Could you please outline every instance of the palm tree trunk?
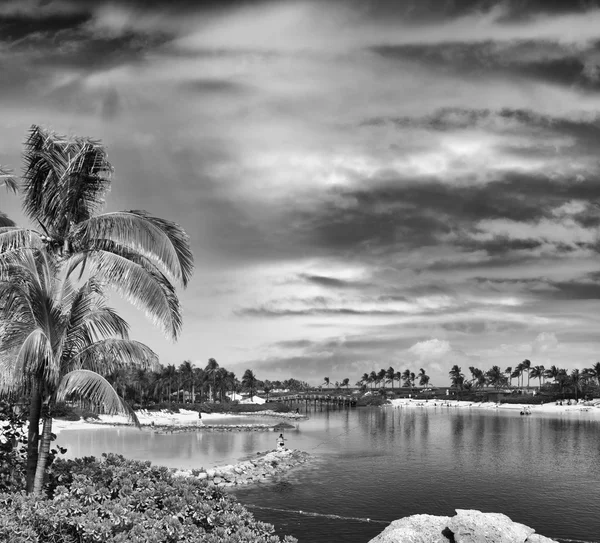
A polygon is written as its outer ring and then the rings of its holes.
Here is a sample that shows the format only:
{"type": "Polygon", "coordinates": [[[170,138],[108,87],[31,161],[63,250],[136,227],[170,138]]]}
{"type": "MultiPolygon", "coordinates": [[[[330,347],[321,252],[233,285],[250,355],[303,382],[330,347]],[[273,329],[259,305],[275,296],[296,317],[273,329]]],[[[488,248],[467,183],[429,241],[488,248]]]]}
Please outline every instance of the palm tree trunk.
{"type": "Polygon", "coordinates": [[[28,432],[27,457],[26,474],[26,491],[29,493],[33,491],[36,468],[38,461],[39,433],[39,424],[41,415],[42,401],[42,397],[39,383],[34,382],[32,386],[30,409],[29,407],[28,432]]]}
{"type": "Polygon", "coordinates": [[[50,447],[52,439],[52,418],[50,412],[43,420],[43,428],[40,449],[35,474],[33,490],[33,494],[39,497],[42,493],[45,476],[46,468],[48,460],[50,447]]]}

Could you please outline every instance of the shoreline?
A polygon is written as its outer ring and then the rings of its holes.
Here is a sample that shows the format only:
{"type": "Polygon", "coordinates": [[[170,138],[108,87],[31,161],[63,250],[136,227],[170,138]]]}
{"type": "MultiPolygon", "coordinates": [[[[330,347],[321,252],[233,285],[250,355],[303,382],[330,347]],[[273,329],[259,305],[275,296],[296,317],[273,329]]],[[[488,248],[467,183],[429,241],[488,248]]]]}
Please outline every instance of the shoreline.
{"type": "Polygon", "coordinates": [[[586,402],[569,405],[565,403],[558,405],[554,402],[550,402],[543,404],[530,404],[524,403],[504,404],[492,402],[475,402],[459,400],[437,399],[418,400],[409,398],[391,400],[381,407],[387,407],[400,408],[404,407],[415,408],[419,407],[424,408],[438,408],[443,409],[450,408],[509,411],[522,411],[529,410],[530,414],[540,413],[553,415],[574,414],[584,413],[589,414],[600,420],[600,400],[594,400],[590,402],[586,402]]]}
{"type": "MultiPolygon", "coordinates": [[[[141,410],[136,412],[142,428],[160,431],[174,432],[206,430],[227,431],[248,431],[252,430],[259,431],[274,431],[278,424],[270,425],[265,423],[243,424],[231,424],[232,419],[240,419],[256,417],[269,417],[283,419],[287,421],[307,420],[308,416],[294,413],[280,413],[270,410],[242,413],[202,413],[202,419],[198,418],[198,412],[181,409],[179,413],[170,413],[166,411],[153,411],[141,410]]],[[[124,415],[98,415],[99,419],[81,419],[77,421],[73,421],[58,419],[53,419],[53,431],[56,435],[63,430],[77,430],[97,428],[103,426],[134,426],[124,415]]]]}

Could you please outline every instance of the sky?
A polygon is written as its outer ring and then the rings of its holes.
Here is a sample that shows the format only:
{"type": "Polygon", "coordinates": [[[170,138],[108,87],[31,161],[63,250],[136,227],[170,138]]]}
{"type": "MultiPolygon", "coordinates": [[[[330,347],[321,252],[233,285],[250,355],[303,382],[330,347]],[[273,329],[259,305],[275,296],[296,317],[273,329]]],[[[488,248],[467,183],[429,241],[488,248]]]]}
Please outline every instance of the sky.
{"type": "MultiPolygon", "coordinates": [[[[135,309],[114,300],[132,325],[132,335],[158,352],[161,363],[178,365],[186,359],[203,368],[211,357],[240,377],[250,367],[260,379],[297,378],[315,384],[349,378],[353,384],[366,372],[391,366],[400,371],[425,369],[433,385],[445,386],[451,366],[506,369],[528,358],[533,365],[585,368],[598,360],[600,313],[600,7],[593,1],[524,0],[516,1],[436,0],[203,1],[195,0],[2,0],[0,10],[0,164],[20,172],[22,144],[31,125],[102,140],[116,172],[105,210],[140,209],[181,224],[190,236],[196,269],[188,289],[179,291],[184,310],[184,328],[178,343],[170,343],[135,309]]],[[[0,209],[24,225],[18,197],[0,193],[0,209]]]]}

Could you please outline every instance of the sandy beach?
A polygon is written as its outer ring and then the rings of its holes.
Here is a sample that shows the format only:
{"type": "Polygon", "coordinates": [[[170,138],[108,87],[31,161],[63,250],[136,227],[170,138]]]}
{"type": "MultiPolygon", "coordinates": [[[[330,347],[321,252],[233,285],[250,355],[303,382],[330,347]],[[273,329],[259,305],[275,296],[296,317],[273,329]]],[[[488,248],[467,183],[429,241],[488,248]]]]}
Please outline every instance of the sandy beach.
{"type": "MultiPolygon", "coordinates": [[[[136,412],[141,425],[145,426],[168,427],[172,426],[193,427],[212,426],[222,424],[231,424],[232,420],[241,420],[251,417],[268,417],[297,420],[307,418],[303,416],[299,416],[293,413],[277,413],[269,410],[256,412],[230,414],[226,413],[203,413],[200,420],[197,411],[180,409],[179,413],[170,413],[166,411],[151,411],[141,410],[136,412]]],[[[64,429],[90,429],[97,428],[102,425],[116,425],[131,424],[127,417],[120,415],[108,415],[100,414],[98,420],[88,420],[70,421],[53,419],[53,432],[58,433],[64,429]]]]}
{"type": "Polygon", "coordinates": [[[442,398],[436,399],[420,400],[403,398],[391,400],[387,407],[393,407],[400,408],[404,407],[411,408],[451,408],[486,410],[513,410],[522,411],[529,410],[531,414],[566,415],[576,415],[582,413],[586,413],[600,420],[600,400],[597,399],[592,401],[568,405],[565,401],[562,405],[558,405],[554,402],[537,405],[532,405],[524,403],[508,404],[503,404],[492,402],[475,402],[455,400],[449,400],[442,398]]]}

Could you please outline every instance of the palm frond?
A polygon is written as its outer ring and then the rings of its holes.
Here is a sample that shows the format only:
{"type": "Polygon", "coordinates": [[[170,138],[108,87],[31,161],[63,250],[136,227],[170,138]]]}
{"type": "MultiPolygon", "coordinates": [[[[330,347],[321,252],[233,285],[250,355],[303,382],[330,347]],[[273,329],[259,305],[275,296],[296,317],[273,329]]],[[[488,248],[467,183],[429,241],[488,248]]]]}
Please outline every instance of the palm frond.
{"type": "MultiPolygon", "coordinates": [[[[122,251],[122,255],[104,251],[88,252],[87,257],[91,263],[90,274],[95,277],[105,282],[136,306],[144,310],[152,322],[163,330],[166,335],[172,339],[177,339],[182,326],[181,308],[174,288],[165,276],[147,259],[139,255],[122,251]]],[[[82,255],[76,255],[68,265],[70,270],[82,260],[82,255]]]]}
{"type": "Polygon", "coordinates": [[[107,250],[105,241],[111,241],[132,251],[137,252],[156,262],[167,275],[186,286],[193,271],[193,258],[190,247],[189,238],[183,229],[175,223],[154,217],[143,211],[131,210],[104,214],[90,219],[78,225],[73,234],[71,240],[74,247],[80,250],[97,249],[107,250]]]}
{"type": "Polygon", "coordinates": [[[18,191],[18,184],[12,173],[12,171],[1,166],[0,167],[0,186],[4,185],[8,190],[17,193],[18,191]]]}
{"type": "Polygon", "coordinates": [[[0,250],[0,254],[10,251],[26,249],[43,249],[44,245],[38,233],[30,229],[20,228],[8,225],[0,225],[0,250]]]}
{"type": "Polygon", "coordinates": [[[15,226],[15,223],[4,213],[0,211],[0,227],[10,227],[15,226]]]}
{"type": "Polygon", "coordinates": [[[43,331],[38,328],[30,333],[23,343],[17,354],[15,367],[18,373],[25,375],[30,375],[36,373],[42,374],[46,383],[51,386],[57,384],[59,373],[58,365],[54,363],[50,340],[43,331]]]}
{"type": "Polygon", "coordinates": [[[103,377],[97,373],[83,369],[72,371],[64,375],[56,390],[55,397],[57,401],[62,401],[71,395],[75,395],[87,399],[93,404],[102,408],[108,414],[121,414],[126,416],[139,427],[140,425],[139,421],[133,410],[122,400],[109,382],[103,377]]]}
{"type": "Polygon", "coordinates": [[[119,369],[126,367],[135,367],[152,370],[158,366],[158,356],[149,347],[142,343],[133,340],[116,338],[108,338],[93,343],[85,347],[79,352],[62,361],[63,371],[71,371],[75,369],[87,369],[103,375],[107,375],[119,369]]]}

